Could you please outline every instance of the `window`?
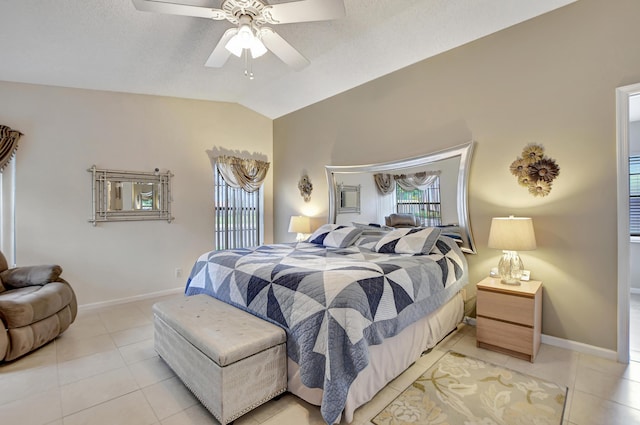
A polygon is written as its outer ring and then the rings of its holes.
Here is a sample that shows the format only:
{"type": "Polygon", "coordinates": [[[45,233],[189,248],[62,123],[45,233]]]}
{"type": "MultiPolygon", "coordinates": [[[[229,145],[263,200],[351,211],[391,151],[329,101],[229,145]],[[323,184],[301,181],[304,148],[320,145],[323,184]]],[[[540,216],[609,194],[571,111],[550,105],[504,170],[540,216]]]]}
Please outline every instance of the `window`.
{"type": "Polygon", "coordinates": [[[629,158],[630,193],[629,205],[630,207],[630,236],[640,236],[640,155],[634,155],[629,158]]]}
{"type": "Polygon", "coordinates": [[[261,187],[257,192],[249,193],[240,188],[236,189],[228,185],[216,167],[214,174],[215,219],[214,226],[214,245],[216,250],[220,250],[256,246],[262,244],[262,204],[263,200],[261,187]]]}
{"type": "Polygon", "coordinates": [[[434,181],[425,189],[404,190],[400,185],[396,185],[396,205],[397,213],[409,213],[414,215],[419,221],[417,224],[421,226],[437,226],[442,224],[441,217],[441,207],[440,192],[439,177],[436,177],[434,181]]]}

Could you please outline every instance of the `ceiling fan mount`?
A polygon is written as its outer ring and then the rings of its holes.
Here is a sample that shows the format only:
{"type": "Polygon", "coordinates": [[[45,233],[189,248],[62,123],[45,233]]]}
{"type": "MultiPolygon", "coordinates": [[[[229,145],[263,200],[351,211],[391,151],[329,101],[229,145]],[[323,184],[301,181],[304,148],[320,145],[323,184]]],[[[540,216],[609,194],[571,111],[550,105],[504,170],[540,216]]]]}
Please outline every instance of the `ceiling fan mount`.
{"type": "Polygon", "coordinates": [[[215,20],[226,20],[236,26],[226,30],[206,62],[206,67],[223,67],[231,53],[239,57],[242,51],[247,59],[249,52],[254,59],[269,50],[286,64],[296,70],[300,70],[309,64],[308,60],[267,24],[274,25],[292,23],[338,19],[345,16],[344,0],[302,0],[270,5],[260,0],[223,0],[219,9],[168,2],[163,0],[131,0],[137,9],[143,11],[204,18],[215,20]],[[248,36],[254,39],[247,40],[248,36]],[[241,44],[239,38],[243,38],[241,44]]]}
{"type": "Polygon", "coordinates": [[[225,14],[225,19],[234,24],[239,24],[241,16],[249,16],[254,24],[264,24],[266,21],[262,17],[266,8],[267,10],[266,4],[258,0],[224,0],[221,5],[221,9],[225,14]]]}

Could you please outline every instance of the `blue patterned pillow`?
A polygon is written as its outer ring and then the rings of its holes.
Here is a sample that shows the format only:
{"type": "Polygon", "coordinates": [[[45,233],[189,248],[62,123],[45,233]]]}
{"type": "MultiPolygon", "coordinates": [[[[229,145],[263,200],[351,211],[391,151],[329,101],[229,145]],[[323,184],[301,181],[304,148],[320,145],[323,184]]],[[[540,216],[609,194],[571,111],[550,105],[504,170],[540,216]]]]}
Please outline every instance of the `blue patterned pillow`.
{"type": "Polygon", "coordinates": [[[375,251],[381,253],[416,254],[429,254],[439,237],[441,232],[441,228],[428,227],[426,228],[403,228],[397,229],[388,233],[382,237],[375,247],[375,251]]]}
{"type": "Polygon", "coordinates": [[[350,246],[362,232],[362,230],[351,226],[332,224],[324,224],[319,228],[309,237],[308,242],[329,247],[344,248],[350,246]]]}

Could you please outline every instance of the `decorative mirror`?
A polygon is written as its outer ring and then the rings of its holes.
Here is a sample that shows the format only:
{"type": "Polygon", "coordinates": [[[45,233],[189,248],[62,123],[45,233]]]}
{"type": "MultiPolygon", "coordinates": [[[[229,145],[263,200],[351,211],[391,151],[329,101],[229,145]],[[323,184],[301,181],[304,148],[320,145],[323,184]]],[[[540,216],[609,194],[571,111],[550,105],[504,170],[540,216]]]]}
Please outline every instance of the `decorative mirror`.
{"type": "Polygon", "coordinates": [[[336,214],[355,213],[360,213],[360,185],[346,185],[340,184],[338,185],[336,194],[338,201],[336,214]]]}
{"type": "Polygon", "coordinates": [[[170,180],[173,175],[168,171],[161,172],[157,169],[153,172],[140,172],[97,169],[95,165],[87,170],[92,173],[92,218],[88,221],[95,225],[99,222],[118,221],[151,220],[166,220],[170,222],[175,218],[171,216],[171,203],[170,180]]]}
{"type": "Polygon", "coordinates": [[[329,188],[329,222],[338,224],[369,223],[384,225],[391,214],[404,213],[404,208],[409,204],[418,204],[419,210],[413,213],[420,226],[438,225],[443,227],[445,233],[453,234],[465,253],[476,253],[469,220],[467,201],[467,185],[470,164],[474,143],[469,142],[454,147],[417,157],[377,164],[346,166],[325,166],[329,188]],[[380,185],[385,179],[399,181],[392,187],[404,187],[407,181],[419,181],[418,187],[424,180],[435,181],[435,186],[424,190],[430,197],[430,201],[415,200],[415,193],[403,198],[391,191],[387,192],[380,185]],[[343,202],[348,201],[350,194],[342,195],[344,187],[358,187],[358,209],[343,210],[343,202]],[[427,179],[428,176],[437,176],[437,179],[427,179]]]}

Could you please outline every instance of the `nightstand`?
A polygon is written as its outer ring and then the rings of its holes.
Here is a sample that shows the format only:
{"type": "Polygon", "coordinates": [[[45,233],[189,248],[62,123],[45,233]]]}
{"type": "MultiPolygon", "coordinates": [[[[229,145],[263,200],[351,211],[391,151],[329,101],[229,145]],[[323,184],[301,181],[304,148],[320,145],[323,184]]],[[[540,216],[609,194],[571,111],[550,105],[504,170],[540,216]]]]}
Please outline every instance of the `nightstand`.
{"type": "Polygon", "coordinates": [[[500,279],[488,277],[477,284],[477,311],[476,315],[477,337],[477,346],[491,350],[500,352],[533,362],[538,351],[541,337],[542,287],[542,281],[529,281],[523,282],[519,285],[508,285],[501,283],[500,279]]]}

